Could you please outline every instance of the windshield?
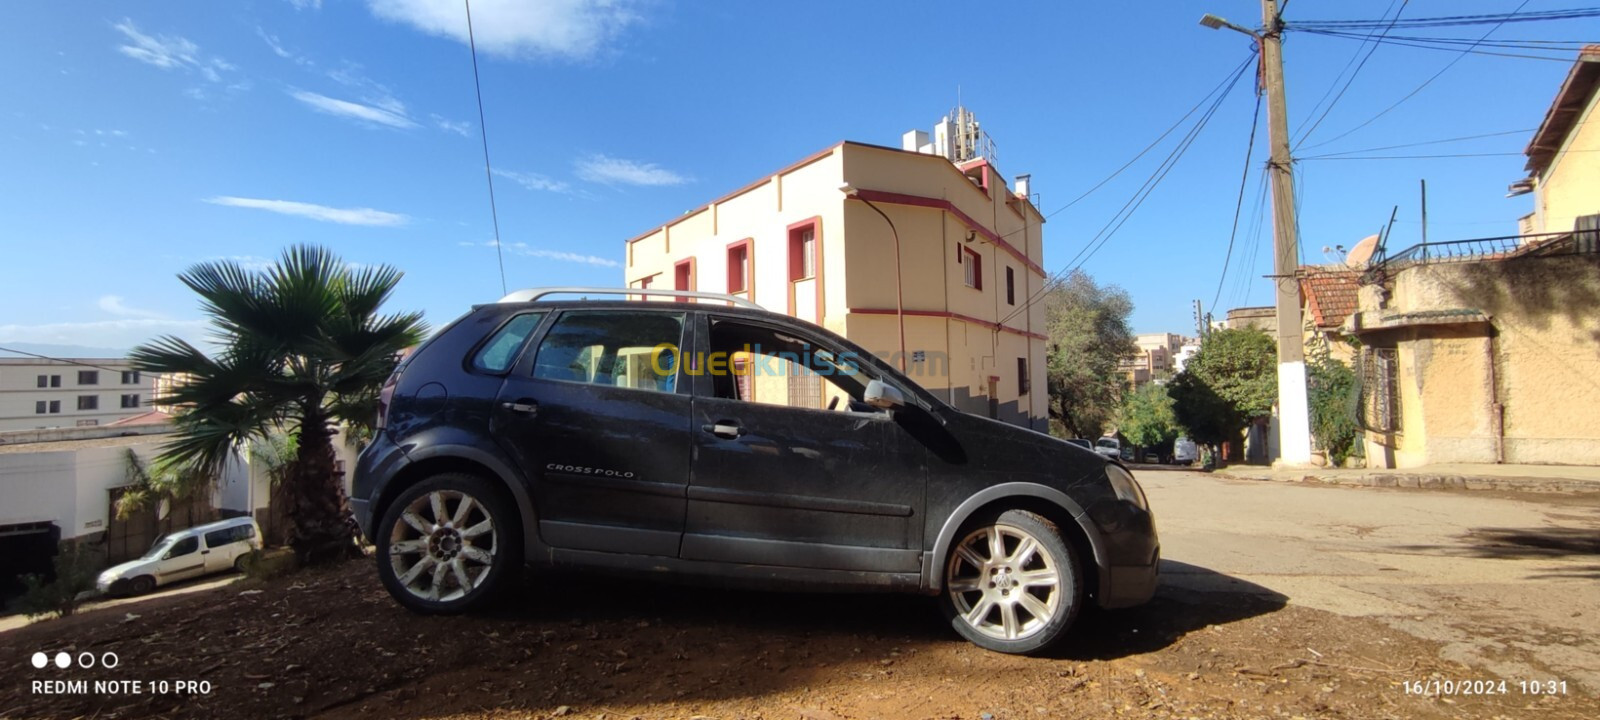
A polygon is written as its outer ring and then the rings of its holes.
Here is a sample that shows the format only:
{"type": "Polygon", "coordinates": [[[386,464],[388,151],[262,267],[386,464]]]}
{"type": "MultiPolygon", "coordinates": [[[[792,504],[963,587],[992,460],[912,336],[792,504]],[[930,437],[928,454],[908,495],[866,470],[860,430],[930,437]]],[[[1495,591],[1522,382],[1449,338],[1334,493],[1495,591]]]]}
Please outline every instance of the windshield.
{"type": "Polygon", "coordinates": [[[1119,444],[1117,440],[1113,439],[1102,439],[1097,442],[1098,447],[1111,448],[1118,448],[1119,444]]]}
{"type": "Polygon", "coordinates": [[[167,551],[172,545],[175,537],[170,535],[159,539],[155,542],[149,551],[140,558],[143,559],[154,559],[159,557],[167,551]]]}

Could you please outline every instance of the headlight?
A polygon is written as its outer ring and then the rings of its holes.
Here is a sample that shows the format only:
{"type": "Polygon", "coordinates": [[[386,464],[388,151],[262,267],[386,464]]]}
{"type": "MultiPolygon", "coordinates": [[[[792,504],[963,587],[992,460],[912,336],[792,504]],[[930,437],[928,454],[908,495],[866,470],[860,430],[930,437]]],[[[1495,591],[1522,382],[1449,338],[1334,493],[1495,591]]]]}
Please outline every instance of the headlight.
{"type": "Polygon", "coordinates": [[[1114,492],[1119,499],[1129,502],[1142,509],[1148,510],[1147,502],[1142,489],[1130,472],[1116,464],[1106,463],[1107,478],[1114,492]]]}

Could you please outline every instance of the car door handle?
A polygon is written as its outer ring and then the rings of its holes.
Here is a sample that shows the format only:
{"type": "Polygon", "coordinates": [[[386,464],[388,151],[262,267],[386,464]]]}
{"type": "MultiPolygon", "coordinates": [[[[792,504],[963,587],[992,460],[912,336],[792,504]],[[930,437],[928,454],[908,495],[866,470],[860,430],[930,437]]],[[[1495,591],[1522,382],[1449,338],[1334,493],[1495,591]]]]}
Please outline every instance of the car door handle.
{"type": "Polygon", "coordinates": [[[722,438],[730,439],[734,439],[744,434],[743,429],[736,424],[726,423],[703,424],[702,430],[722,438]]]}
{"type": "Polygon", "coordinates": [[[530,401],[505,402],[501,403],[502,407],[513,412],[532,415],[537,413],[538,407],[537,403],[530,401]]]}

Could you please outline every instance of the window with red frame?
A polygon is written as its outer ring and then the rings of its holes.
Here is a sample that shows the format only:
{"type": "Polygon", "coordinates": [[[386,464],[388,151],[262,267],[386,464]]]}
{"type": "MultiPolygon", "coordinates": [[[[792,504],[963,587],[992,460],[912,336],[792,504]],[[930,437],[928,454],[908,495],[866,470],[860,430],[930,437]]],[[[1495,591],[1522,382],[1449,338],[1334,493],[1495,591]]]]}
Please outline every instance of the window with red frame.
{"type": "Polygon", "coordinates": [[[750,260],[750,247],[748,243],[742,243],[729,248],[727,252],[727,293],[732,294],[747,292],[750,288],[749,278],[750,260]]]}
{"type": "MultiPolygon", "coordinates": [[[[687,291],[694,290],[694,273],[693,260],[689,259],[677,263],[674,269],[674,290],[687,291]]],[[[687,298],[676,298],[681,302],[686,302],[687,298]]]]}
{"type": "Polygon", "coordinates": [[[792,282],[816,277],[817,248],[816,243],[816,228],[815,223],[791,229],[789,235],[789,274],[792,282]]]}
{"type": "Polygon", "coordinates": [[[981,256],[971,248],[961,247],[958,261],[964,266],[964,283],[969,287],[982,290],[982,283],[981,256]]]}

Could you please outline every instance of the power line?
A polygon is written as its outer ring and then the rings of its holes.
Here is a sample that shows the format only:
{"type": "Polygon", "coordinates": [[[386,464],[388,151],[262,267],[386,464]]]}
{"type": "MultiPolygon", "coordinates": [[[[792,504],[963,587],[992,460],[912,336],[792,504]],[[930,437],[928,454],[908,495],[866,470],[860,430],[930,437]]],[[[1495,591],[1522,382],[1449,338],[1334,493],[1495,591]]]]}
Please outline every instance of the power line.
{"type": "Polygon", "coordinates": [[[1215,307],[1220,297],[1227,274],[1239,225],[1239,220],[1246,188],[1250,174],[1250,164],[1253,157],[1254,142],[1259,124],[1262,96],[1258,91],[1255,107],[1252,116],[1252,122],[1236,205],[1222,272],[1211,307],[1215,307]]]}
{"type": "MultiPolygon", "coordinates": [[[[1150,143],[1116,170],[1087,190],[1064,205],[1044,215],[1043,219],[1048,219],[1070,208],[1114,179],[1154,148],[1204,105],[1216,93],[1229,83],[1229,79],[1225,79],[1150,143]]],[[[1241,64],[1241,67],[1247,66],[1257,53],[1254,48],[1241,64]]],[[[1023,228],[1001,235],[1002,240],[1027,229],[1023,228]]]]}
{"type": "MultiPolygon", "coordinates": [[[[1510,53],[1479,50],[1474,47],[1459,50],[1453,47],[1422,43],[1401,41],[1390,38],[1383,38],[1373,41],[1381,44],[1385,44],[1439,51],[1447,51],[1486,56],[1549,61],[1570,63],[1573,58],[1547,55],[1534,55],[1518,53],[1510,53]]],[[[1309,30],[1304,32],[1330,37],[1349,39],[1362,39],[1362,37],[1352,34],[1309,30]]],[[[1537,50],[1547,50],[1544,48],[1533,48],[1537,50]]]]}
{"type": "Polygon", "coordinates": [[[81,362],[70,359],[53,357],[19,350],[6,347],[0,347],[0,352],[7,352],[30,357],[58,362],[73,365],[94,368],[118,373],[127,371],[126,368],[114,368],[88,363],[81,362]]]}
{"type": "Polygon", "coordinates": [[[499,229],[492,171],[483,103],[470,6],[470,0],[463,0],[466,12],[466,16],[469,33],[469,47],[471,55],[478,112],[480,119],[480,133],[484,157],[486,178],[488,189],[497,258],[503,294],[508,292],[499,229]]]}
{"type": "MultiPolygon", "coordinates": [[[[1470,52],[1476,46],[1469,46],[1433,75],[1398,100],[1370,118],[1331,139],[1306,147],[1311,149],[1329,144],[1345,137],[1369,125],[1418,94],[1454,66],[1470,52]]],[[[1496,24],[1479,38],[1480,42],[1486,39],[1500,28],[1504,23],[1496,24]]],[[[1513,16],[1520,12],[1532,0],[1525,0],[1512,12],[1513,16]]]]}
{"type": "MultiPolygon", "coordinates": [[[[1509,22],[1530,22],[1600,17],[1600,8],[1581,8],[1523,13],[1519,9],[1508,13],[1447,16],[1427,18],[1414,18],[1398,23],[1401,28],[1434,27],[1452,27],[1473,25],[1502,24],[1509,22]]],[[[1304,20],[1286,24],[1293,29],[1356,30],[1382,27],[1388,24],[1384,19],[1374,20],[1304,20]]]]}
{"type": "Polygon", "coordinates": [[[1083,265],[1116,233],[1137,210],[1175,165],[1242,77],[1255,55],[1254,51],[1215,89],[1205,97],[1217,96],[1214,100],[1174,149],[1134,194],[1084,247],[1061,270],[1049,277],[1041,287],[1014,310],[1000,319],[998,324],[1002,325],[1045,296],[1053,284],[1083,265]]]}
{"type": "MultiPolygon", "coordinates": [[[[1488,152],[1484,153],[1469,153],[1418,155],[1394,155],[1354,157],[1332,156],[1315,156],[1298,158],[1299,161],[1316,160],[1381,160],[1414,159],[1466,158],[1489,157],[1523,156],[1523,152],[1488,152]]],[[[1570,150],[1567,152],[1600,152],[1600,150],[1570,150]]]]}
{"type": "MultiPolygon", "coordinates": [[[[1379,42],[1401,17],[1410,0],[1402,0],[1388,26],[1384,27],[1381,32],[1376,30],[1369,32],[1363,40],[1362,48],[1366,48],[1366,54],[1361,59],[1337,93],[1307,130],[1302,133],[1299,139],[1294,143],[1296,147],[1305,142],[1332,110],[1352,84],[1354,80],[1379,47],[1379,42]]],[[[1352,56],[1351,63],[1361,52],[1361,48],[1357,48],[1356,55],[1352,56]]],[[[1344,75],[1344,69],[1334,80],[1334,84],[1338,83],[1338,78],[1344,75]]],[[[1316,107],[1320,107],[1322,103],[1320,99],[1312,112],[1316,113],[1316,107]]],[[[1346,70],[1351,65],[1347,61],[1346,70]]],[[[1395,6],[1392,1],[1390,7],[1395,6]]],[[[1328,97],[1325,92],[1324,98],[1328,97]]]]}
{"type": "Polygon", "coordinates": [[[1423,146],[1510,135],[1534,132],[1537,129],[1523,129],[1450,138],[1362,149],[1307,156],[1298,159],[1319,159],[1363,153],[1423,146]]]}

